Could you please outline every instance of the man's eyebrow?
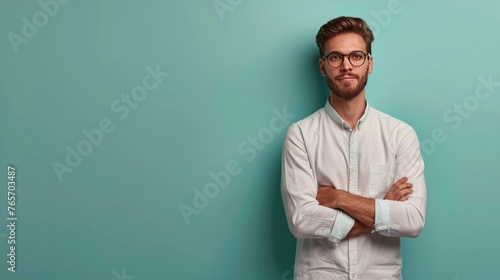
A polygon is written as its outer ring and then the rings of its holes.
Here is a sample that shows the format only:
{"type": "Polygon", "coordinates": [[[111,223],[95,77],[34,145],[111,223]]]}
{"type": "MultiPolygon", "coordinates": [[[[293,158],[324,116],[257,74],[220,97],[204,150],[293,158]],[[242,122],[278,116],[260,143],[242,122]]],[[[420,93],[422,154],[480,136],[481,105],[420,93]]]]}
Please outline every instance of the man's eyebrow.
{"type": "MultiPolygon", "coordinates": [[[[336,50],[335,50],[328,52],[327,55],[333,53],[344,54],[344,53],[341,52],[336,50]]],[[[359,51],[361,52],[365,52],[361,50],[354,50],[348,53],[345,54],[351,54],[350,53],[359,51]]]]}

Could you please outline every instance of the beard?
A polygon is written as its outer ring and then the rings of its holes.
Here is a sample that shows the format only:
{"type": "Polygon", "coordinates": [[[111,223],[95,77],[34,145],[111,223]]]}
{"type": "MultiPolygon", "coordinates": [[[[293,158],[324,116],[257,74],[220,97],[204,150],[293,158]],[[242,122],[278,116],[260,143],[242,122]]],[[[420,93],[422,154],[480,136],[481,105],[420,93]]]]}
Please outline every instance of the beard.
{"type": "MultiPolygon", "coordinates": [[[[367,83],[368,75],[368,68],[364,75],[361,76],[361,77],[353,73],[348,75],[355,77],[358,82],[356,86],[352,86],[346,82],[338,81],[337,79],[346,74],[339,75],[335,77],[335,80],[332,80],[330,77],[326,76],[326,81],[329,88],[332,93],[340,99],[349,100],[353,99],[361,93],[365,87],[367,83]]],[[[351,81],[351,83],[353,82],[355,81],[351,81]]]]}

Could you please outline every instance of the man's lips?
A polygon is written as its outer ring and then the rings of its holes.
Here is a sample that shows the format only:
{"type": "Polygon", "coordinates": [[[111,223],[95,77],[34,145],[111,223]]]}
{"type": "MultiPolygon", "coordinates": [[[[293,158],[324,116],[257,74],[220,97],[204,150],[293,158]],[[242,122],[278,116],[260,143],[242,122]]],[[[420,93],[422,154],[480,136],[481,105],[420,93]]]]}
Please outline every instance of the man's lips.
{"type": "Polygon", "coordinates": [[[337,80],[355,80],[356,78],[356,76],[346,75],[342,75],[344,76],[339,76],[338,75],[337,80]]]}

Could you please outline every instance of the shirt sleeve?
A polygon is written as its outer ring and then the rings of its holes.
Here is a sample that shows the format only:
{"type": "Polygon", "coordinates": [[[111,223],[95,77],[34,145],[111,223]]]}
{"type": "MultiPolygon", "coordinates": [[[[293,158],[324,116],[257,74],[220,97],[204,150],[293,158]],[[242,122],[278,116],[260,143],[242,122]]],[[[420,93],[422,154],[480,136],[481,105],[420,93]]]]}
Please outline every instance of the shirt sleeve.
{"type": "Polygon", "coordinates": [[[395,173],[394,179],[397,180],[405,176],[409,178],[407,181],[413,184],[413,193],[409,195],[409,199],[403,202],[397,201],[378,199],[375,200],[375,230],[382,235],[394,237],[417,237],[420,233],[425,223],[426,203],[426,185],[424,175],[424,163],[420,151],[420,147],[417,135],[413,128],[409,127],[402,131],[398,140],[396,156],[395,173]]]}
{"type": "Polygon", "coordinates": [[[332,242],[336,244],[336,245],[339,244],[342,239],[344,239],[352,228],[354,224],[355,220],[350,216],[346,213],[342,211],[338,211],[338,213],[332,229],[332,231],[329,238],[328,239],[332,242]]]}
{"type": "Polygon", "coordinates": [[[288,130],[284,140],[282,159],[282,175],[281,188],[284,205],[288,223],[290,230],[297,239],[320,238],[327,238],[334,243],[339,242],[349,222],[346,218],[334,228],[334,223],[338,217],[340,211],[319,205],[319,203],[316,199],[318,187],[317,180],[311,166],[300,128],[297,124],[292,124],[288,130]]]}

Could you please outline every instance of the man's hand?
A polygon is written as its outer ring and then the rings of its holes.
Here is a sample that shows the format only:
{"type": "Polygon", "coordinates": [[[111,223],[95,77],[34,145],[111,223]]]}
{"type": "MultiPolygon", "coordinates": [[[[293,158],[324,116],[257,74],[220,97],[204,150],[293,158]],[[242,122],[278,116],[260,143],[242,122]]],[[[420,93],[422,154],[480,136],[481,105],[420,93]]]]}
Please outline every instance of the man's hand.
{"type": "Polygon", "coordinates": [[[383,198],[387,200],[400,201],[405,201],[409,199],[409,195],[414,192],[412,191],[413,184],[407,182],[408,178],[406,177],[402,177],[404,178],[399,179],[390,189],[383,198]]]}

